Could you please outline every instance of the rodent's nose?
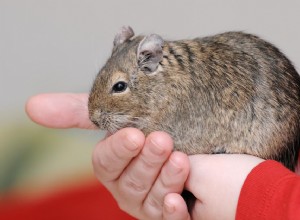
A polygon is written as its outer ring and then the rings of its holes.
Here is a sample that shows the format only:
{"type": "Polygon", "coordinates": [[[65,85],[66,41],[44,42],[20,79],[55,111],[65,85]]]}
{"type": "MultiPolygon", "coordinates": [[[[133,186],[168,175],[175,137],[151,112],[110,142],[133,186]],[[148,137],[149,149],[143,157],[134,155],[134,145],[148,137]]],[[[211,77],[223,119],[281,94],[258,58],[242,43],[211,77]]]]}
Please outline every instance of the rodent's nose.
{"type": "Polygon", "coordinates": [[[90,112],[90,116],[89,117],[90,119],[98,128],[103,129],[104,121],[105,118],[106,120],[106,113],[103,113],[103,112],[99,110],[94,110],[96,111],[90,112]]]}
{"type": "Polygon", "coordinates": [[[95,114],[95,112],[91,112],[90,110],[89,115],[89,117],[90,121],[98,127],[100,126],[98,119],[97,121],[98,118],[95,114]]]}

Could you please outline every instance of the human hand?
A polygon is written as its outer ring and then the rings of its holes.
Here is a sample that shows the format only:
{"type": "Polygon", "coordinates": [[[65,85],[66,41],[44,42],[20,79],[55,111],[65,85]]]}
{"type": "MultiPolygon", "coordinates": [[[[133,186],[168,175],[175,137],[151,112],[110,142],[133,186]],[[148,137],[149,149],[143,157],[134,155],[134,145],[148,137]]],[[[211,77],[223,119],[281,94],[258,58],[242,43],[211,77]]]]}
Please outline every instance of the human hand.
{"type": "Polygon", "coordinates": [[[100,142],[96,147],[93,156],[93,161],[95,173],[98,178],[107,188],[113,195],[122,209],[132,215],[140,219],[189,219],[189,215],[184,201],[180,194],[182,191],[189,172],[189,164],[188,157],[184,154],[180,152],[172,152],[173,145],[171,137],[163,132],[153,132],[146,139],[141,131],[131,128],[126,128],[107,138],[100,142]]]}
{"type": "MultiPolygon", "coordinates": [[[[113,195],[122,209],[135,217],[142,219],[172,219],[185,220],[190,218],[186,205],[183,199],[180,195],[189,172],[189,164],[188,157],[184,154],[180,152],[172,152],[173,144],[171,138],[166,134],[162,132],[155,132],[151,134],[146,138],[138,129],[128,128],[122,130],[111,136],[101,141],[95,148],[93,155],[93,163],[95,174],[102,183],[113,195]]],[[[31,98],[27,103],[26,110],[32,120],[44,126],[55,128],[70,128],[74,127],[83,128],[94,128],[88,117],[87,103],[88,97],[86,94],[42,94],[31,98]]]]}

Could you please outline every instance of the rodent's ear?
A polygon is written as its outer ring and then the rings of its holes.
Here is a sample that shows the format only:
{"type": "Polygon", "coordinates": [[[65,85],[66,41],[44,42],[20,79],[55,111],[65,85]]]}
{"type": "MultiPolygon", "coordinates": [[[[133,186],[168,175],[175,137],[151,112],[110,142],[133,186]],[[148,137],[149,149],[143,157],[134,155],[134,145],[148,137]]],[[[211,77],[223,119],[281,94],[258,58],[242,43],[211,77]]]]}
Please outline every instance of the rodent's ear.
{"type": "Polygon", "coordinates": [[[155,34],[151,34],[151,35],[145,37],[140,43],[137,50],[137,54],[138,64],[141,70],[147,73],[151,73],[155,71],[162,60],[163,58],[163,51],[162,46],[163,48],[164,40],[160,36],[155,34]]]}
{"type": "Polygon", "coordinates": [[[123,26],[116,35],[114,39],[113,45],[114,43],[114,47],[118,45],[123,43],[128,40],[132,37],[134,36],[134,34],[133,29],[129,26],[123,26]]]}

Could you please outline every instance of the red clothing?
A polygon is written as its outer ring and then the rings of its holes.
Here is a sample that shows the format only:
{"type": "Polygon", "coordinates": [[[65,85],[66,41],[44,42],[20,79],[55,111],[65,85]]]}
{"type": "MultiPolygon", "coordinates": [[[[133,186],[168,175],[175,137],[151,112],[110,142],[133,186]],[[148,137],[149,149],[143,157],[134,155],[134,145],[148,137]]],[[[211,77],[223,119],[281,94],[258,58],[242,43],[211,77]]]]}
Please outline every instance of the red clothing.
{"type": "Polygon", "coordinates": [[[40,199],[31,201],[27,203],[18,202],[18,199],[10,198],[10,202],[6,201],[6,203],[0,199],[0,220],[54,220],[59,219],[67,220],[71,219],[80,220],[113,220],[117,219],[126,220],[133,220],[135,219],[124,212],[120,210],[116,202],[109,192],[96,180],[90,183],[81,185],[79,188],[71,188],[40,199]]]}
{"type": "Polygon", "coordinates": [[[260,164],[252,170],[246,179],[241,191],[237,209],[236,218],[238,220],[264,220],[300,220],[300,176],[290,171],[279,163],[274,161],[269,160],[260,164]]]}

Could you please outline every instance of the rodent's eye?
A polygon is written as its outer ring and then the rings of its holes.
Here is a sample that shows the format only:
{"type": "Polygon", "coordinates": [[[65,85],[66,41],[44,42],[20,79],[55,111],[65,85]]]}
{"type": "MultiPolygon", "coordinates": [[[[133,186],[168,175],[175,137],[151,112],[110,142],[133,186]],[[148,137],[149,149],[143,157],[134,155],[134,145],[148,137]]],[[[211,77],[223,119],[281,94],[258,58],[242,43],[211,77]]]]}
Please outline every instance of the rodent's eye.
{"type": "Polygon", "coordinates": [[[119,93],[124,92],[127,88],[127,83],[123,81],[120,81],[113,85],[112,90],[112,92],[119,93]]]}

